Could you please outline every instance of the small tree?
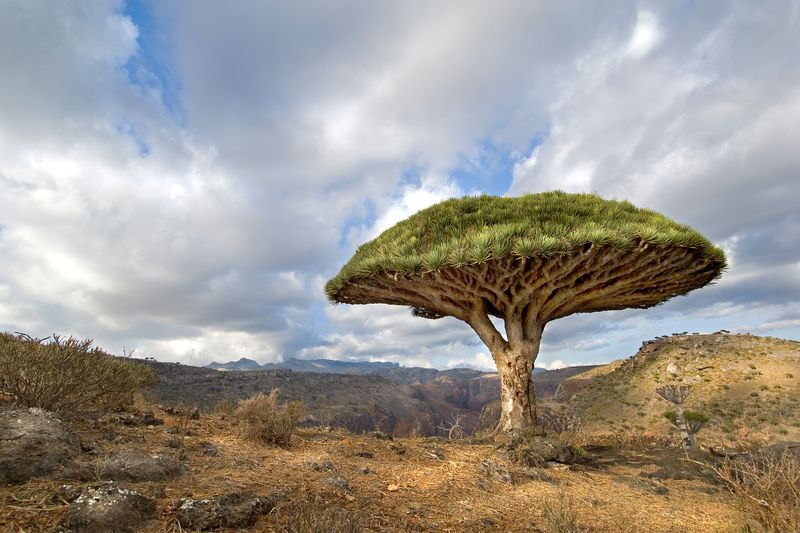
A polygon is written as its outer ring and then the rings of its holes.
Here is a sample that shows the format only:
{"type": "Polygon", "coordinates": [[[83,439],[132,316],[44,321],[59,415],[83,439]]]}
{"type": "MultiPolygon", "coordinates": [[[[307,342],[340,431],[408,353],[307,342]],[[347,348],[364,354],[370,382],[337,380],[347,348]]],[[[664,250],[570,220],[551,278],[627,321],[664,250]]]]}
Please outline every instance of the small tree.
{"type": "Polygon", "coordinates": [[[630,308],[647,308],[710,283],[720,275],[726,265],[724,253],[696,231],[649,210],[637,208],[628,202],[604,200],[597,195],[551,192],[512,198],[484,196],[447,200],[419,212],[359,247],[353,257],[324,288],[330,302],[352,304],[382,303],[410,306],[415,316],[434,320],[448,315],[466,322],[487,346],[497,367],[501,383],[501,418],[495,432],[527,428],[536,423],[535,399],[532,372],[546,323],[572,314],[630,308]],[[489,317],[496,317],[504,321],[505,335],[501,334],[489,317]]]}
{"type": "Polygon", "coordinates": [[[660,387],[656,389],[656,393],[664,399],[673,404],[674,410],[668,411],[663,415],[681,432],[682,446],[686,449],[696,448],[696,442],[695,435],[709,420],[707,416],[701,413],[682,409],[685,400],[691,392],[690,387],[683,385],[679,386],[673,384],[660,387]]]}

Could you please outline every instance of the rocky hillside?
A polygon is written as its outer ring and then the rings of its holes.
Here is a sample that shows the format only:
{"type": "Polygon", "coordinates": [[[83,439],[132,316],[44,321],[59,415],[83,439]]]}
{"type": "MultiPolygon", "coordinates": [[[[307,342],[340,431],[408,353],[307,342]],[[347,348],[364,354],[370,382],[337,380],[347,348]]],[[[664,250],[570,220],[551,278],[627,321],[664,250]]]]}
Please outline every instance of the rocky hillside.
{"type": "Polygon", "coordinates": [[[580,459],[550,453],[566,447],[558,441],[538,441],[537,448],[553,460],[542,462],[529,445],[501,446],[489,441],[415,437],[390,439],[382,434],[355,435],[338,429],[304,428],[296,431],[288,448],[279,448],[244,439],[234,419],[211,414],[188,420],[173,412],[164,412],[154,405],[140,404],[138,412],[107,414],[65,422],[38,409],[5,410],[0,400],[0,471],[14,474],[0,479],[0,532],[68,531],[79,532],[133,531],[156,533],[203,530],[221,532],[355,531],[393,533],[415,531],[551,533],[557,531],[652,533],[739,531],[748,519],[737,507],[734,495],[687,461],[677,448],[615,449],[585,445],[580,459]]]}
{"type": "MultiPolygon", "coordinates": [[[[499,398],[499,379],[497,374],[468,369],[439,370],[433,369],[397,367],[381,369],[383,375],[337,374],[326,372],[298,372],[285,369],[250,371],[222,371],[176,364],[147,361],[161,377],[161,382],[149,399],[162,404],[193,404],[208,412],[224,401],[235,403],[256,393],[278,388],[282,400],[302,400],[310,411],[306,423],[342,427],[354,432],[378,430],[397,436],[430,436],[444,433],[436,426],[448,426],[459,417],[462,429],[469,435],[477,425],[482,408],[499,398]]],[[[552,396],[563,379],[592,367],[574,367],[565,369],[538,372],[533,378],[541,397],[552,396]]]]}
{"type": "Polygon", "coordinates": [[[800,342],[758,336],[718,333],[703,335],[680,334],[644,342],[639,352],[627,359],[599,367],[566,380],[560,385],[555,398],[583,420],[585,430],[589,432],[622,432],[673,435],[672,427],[663,414],[672,407],[655,393],[656,387],[672,383],[691,386],[692,391],[685,404],[686,409],[705,414],[711,420],[698,435],[699,442],[732,444],[743,441],[758,443],[800,439],[800,342]]]}

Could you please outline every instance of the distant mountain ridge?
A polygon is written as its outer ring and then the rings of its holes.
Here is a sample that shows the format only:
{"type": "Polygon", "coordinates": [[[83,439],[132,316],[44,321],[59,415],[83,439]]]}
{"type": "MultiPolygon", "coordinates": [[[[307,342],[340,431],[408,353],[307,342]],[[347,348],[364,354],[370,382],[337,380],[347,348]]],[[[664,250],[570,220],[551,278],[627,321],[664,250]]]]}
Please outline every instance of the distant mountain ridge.
{"type": "MultiPolygon", "coordinates": [[[[404,367],[395,362],[345,361],[326,359],[306,359],[290,358],[282,362],[260,364],[256,361],[242,356],[238,361],[230,361],[223,363],[212,362],[205,368],[228,371],[252,371],[286,369],[298,372],[305,372],[364,375],[372,374],[397,378],[399,374],[415,373],[434,374],[456,370],[461,370],[483,374],[494,373],[468,368],[446,370],[448,371],[419,367],[404,367]]],[[[539,367],[534,369],[534,374],[538,374],[547,370],[539,367]]],[[[422,381],[428,381],[437,377],[433,375],[422,381]]]]}
{"type": "MultiPolygon", "coordinates": [[[[237,361],[203,367],[153,361],[143,361],[157,372],[161,381],[149,394],[152,401],[169,405],[187,404],[210,410],[226,401],[235,403],[260,392],[279,389],[281,400],[303,400],[309,414],[302,424],[344,427],[354,432],[378,430],[397,436],[419,435],[426,436],[441,434],[440,425],[461,416],[462,428],[469,434],[474,429],[485,405],[498,399],[501,393],[498,373],[464,368],[438,370],[433,368],[403,367],[396,363],[290,359],[282,363],[262,366],[246,357],[237,361]]],[[[586,366],[549,371],[538,369],[534,378],[537,395],[544,398],[553,395],[562,380],[586,370],[586,366]]]]}
{"type": "Polygon", "coordinates": [[[251,359],[243,357],[237,361],[230,361],[223,363],[212,362],[205,367],[218,370],[245,371],[286,369],[303,372],[332,373],[343,374],[366,374],[373,373],[377,370],[395,369],[400,367],[399,363],[387,362],[353,361],[344,361],[325,359],[304,359],[290,358],[280,363],[266,363],[262,365],[251,359]]]}

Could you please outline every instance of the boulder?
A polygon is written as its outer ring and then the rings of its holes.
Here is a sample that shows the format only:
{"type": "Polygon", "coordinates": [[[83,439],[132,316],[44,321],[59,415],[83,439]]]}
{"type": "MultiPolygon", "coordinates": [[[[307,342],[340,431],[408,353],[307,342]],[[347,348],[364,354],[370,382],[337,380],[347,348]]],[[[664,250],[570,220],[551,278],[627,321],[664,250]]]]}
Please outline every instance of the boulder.
{"type": "Polygon", "coordinates": [[[243,528],[252,527],[261,515],[269,513],[277,504],[279,497],[275,494],[268,495],[263,497],[255,497],[251,492],[238,492],[203,500],[183,499],[177,504],[176,516],[181,526],[188,529],[203,530],[222,528],[243,528]]]}
{"type": "Polygon", "coordinates": [[[85,489],[70,505],[63,524],[65,530],[74,533],[91,533],[101,531],[111,533],[126,533],[135,531],[141,528],[157,516],[155,503],[137,492],[132,491],[110,484],[85,489]]]}
{"type": "Polygon", "coordinates": [[[80,441],[76,434],[69,430],[60,419],[51,413],[38,408],[16,409],[0,412],[0,484],[22,483],[34,477],[48,474],[80,452],[80,441]]]}
{"type": "Polygon", "coordinates": [[[93,472],[95,476],[105,480],[122,481],[161,481],[171,479],[184,473],[186,469],[182,462],[165,455],[150,455],[140,451],[126,451],[92,466],[89,470],[93,472]]]}
{"type": "Polygon", "coordinates": [[[792,455],[798,460],[800,460],[800,442],[796,441],[788,441],[784,442],[779,442],[761,449],[760,453],[764,455],[771,455],[776,457],[780,457],[785,454],[792,455]]]}
{"type": "Polygon", "coordinates": [[[350,483],[344,478],[340,477],[326,477],[321,480],[322,483],[340,488],[346,491],[350,491],[351,487],[350,483]]]}

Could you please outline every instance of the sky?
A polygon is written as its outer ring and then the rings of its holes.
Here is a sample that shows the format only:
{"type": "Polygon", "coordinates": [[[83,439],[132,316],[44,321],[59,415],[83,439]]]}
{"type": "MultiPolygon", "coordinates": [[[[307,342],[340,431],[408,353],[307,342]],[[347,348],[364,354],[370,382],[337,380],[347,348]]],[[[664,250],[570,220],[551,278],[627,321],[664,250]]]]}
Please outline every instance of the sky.
{"type": "Polygon", "coordinates": [[[558,189],[627,200],[694,227],[726,251],[731,266],[718,282],[655,308],[575,315],[547,325],[537,365],[548,368],[604,362],[634,354],[643,340],[674,332],[729,330],[800,340],[800,1],[615,1],[317,1],[281,2],[0,0],[0,331],[18,331],[41,337],[56,333],[93,339],[107,351],[199,365],[248,357],[265,364],[291,357],[394,361],[413,366],[493,368],[490,355],[467,325],[451,318],[433,321],[412,317],[407,308],[388,306],[330,306],[321,288],[361,244],[420,209],[444,199],[471,194],[515,195],[558,189]]]}

